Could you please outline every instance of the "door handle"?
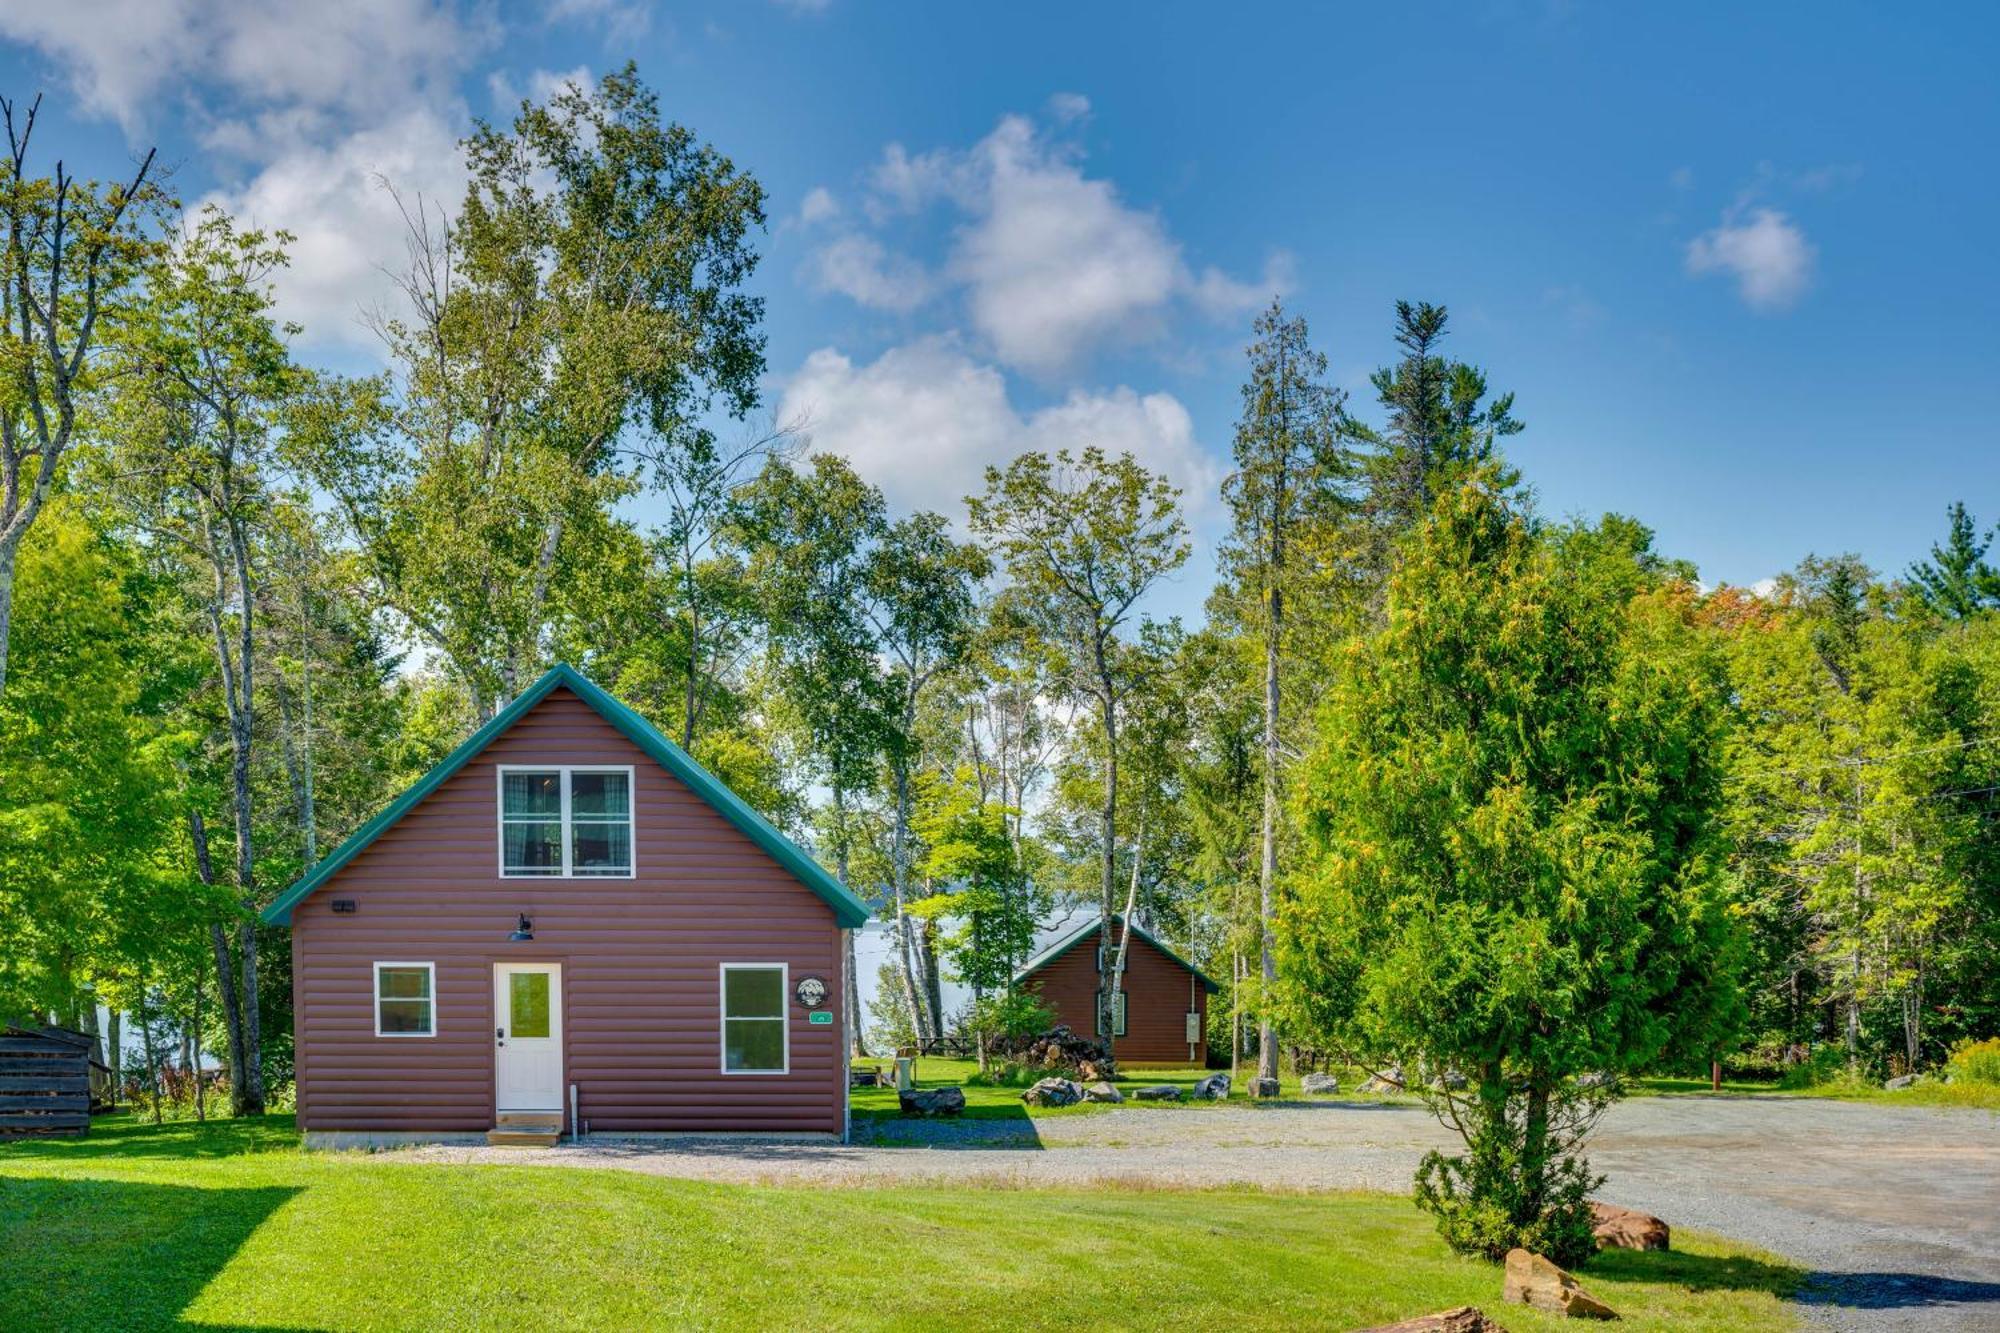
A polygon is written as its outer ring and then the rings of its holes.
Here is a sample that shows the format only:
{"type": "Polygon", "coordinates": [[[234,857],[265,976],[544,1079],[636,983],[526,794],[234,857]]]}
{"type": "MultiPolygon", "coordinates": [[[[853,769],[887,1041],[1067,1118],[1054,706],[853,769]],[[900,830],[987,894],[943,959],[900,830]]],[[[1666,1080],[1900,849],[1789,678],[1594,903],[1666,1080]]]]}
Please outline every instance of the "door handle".
{"type": "Polygon", "coordinates": [[[505,1032],[504,1028],[496,1028],[496,1044],[504,1047],[505,1041],[505,1032]]]}

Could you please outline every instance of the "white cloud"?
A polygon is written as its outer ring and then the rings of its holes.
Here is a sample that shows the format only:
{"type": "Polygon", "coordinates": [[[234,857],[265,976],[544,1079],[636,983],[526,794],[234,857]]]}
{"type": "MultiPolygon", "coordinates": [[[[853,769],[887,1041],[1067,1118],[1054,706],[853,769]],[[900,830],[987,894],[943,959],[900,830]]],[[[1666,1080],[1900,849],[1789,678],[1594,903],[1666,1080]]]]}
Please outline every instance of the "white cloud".
{"type": "Polygon", "coordinates": [[[651,14],[647,5],[640,0],[553,0],[546,9],[545,18],[550,23],[566,21],[594,25],[600,28],[607,42],[629,42],[645,35],[651,25],[651,14]]]}
{"type": "Polygon", "coordinates": [[[1088,98],[1082,94],[1073,92],[1057,92],[1050,97],[1047,105],[1051,116],[1059,123],[1067,124],[1087,117],[1093,107],[1088,98]]]}
{"type": "Polygon", "coordinates": [[[1743,301],[1756,311],[1773,312],[1789,308],[1799,300],[1811,284],[1816,252],[1800,228],[1779,210],[1759,206],[1745,215],[1735,210],[1725,215],[1720,225],[1688,243],[1685,260],[1687,271],[1697,276],[1720,272],[1734,277],[1743,301]]]}
{"type": "Polygon", "coordinates": [[[458,149],[458,132],[442,114],[419,104],[395,120],[322,145],[302,145],[276,159],[237,189],[217,192],[210,199],[251,225],[294,232],[290,265],[275,276],[280,313],[304,326],[306,341],[373,348],[376,340],[361,320],[365,312],[392,304],[394,288],[390,275],[406,261],[407,225],[388,187],[395,186],[413,211],[420,197],[431,209],[456,210],[467,178],[458,149]]]}
{"type": "Polygon", "coordinates": [[[926,302],[933,288],[932,280],[920,264],[906,257],[891,254],[873,238],[864,235],[852,234],[838,238],[816,251],[809,265],[809,278],[818,290],[842,293],[865,307],[905,313],[926,302]]]}
{"type": "Polygon", "coordinates": [[[840,216],[842,210],[839,201],[827,187],[813,187],[805,196],[799,210],[798,220],[801,226],[812,226],[835,219],[840,216]]]}
{"type": "MultiPolygon", "coordinates": [[[[936,150],[912,156],[901,144],[890,144],[869,175],[868,215],[878,222],[946,201],[961,215],[943,271],[962,290],[971,327],[1003,364],[1045,377],[1073,369],[1102,344],[1140,344],[1164,336],[1177,309],[1188,307],[1216,319],[1236,319],[1290,285],[1289,259],[1276,255],[1259,280],[1238,280],[1215,268],[1194,272],[1158,214],[1128,205],[1110,181],[1086,176],[1075,144],[1050,137],[1023,116],[1008,116],[986,137],[965,151],[936,150]]],[[[1073,121],[1089,107],[1079,94],[1059,94],[1052,104],[1058,120],[1073,121]]]]}
{"type": "MultiPolygon", "coordinates": [[[[0,5],[0,34],[43,51],[91,112],[114,118],[135,138],[143,136],[160,108],[170,105],[186,114],[222,178],[198,203],[217,203],[251,225],[294,233],[290,267],[276,275],[280,314],[303,324],[309,340],[373,346],[359,319],[361,310],[386,303],[394,287],[386,272],[404,263],[407,228],[385,181],[435,207],[456,208],[466,179],[456,143],[468,118],[455,86],[466,65],[497,40],[497,21],[486,4],[423,0],[108,0],[98,5],[0,5]]],[[[569,75],[537,73],[528,80],[531,95],[541,96],[569,75]]],[[[493,92],[517,96],[505,81],[494,81],[493,92]]]]}
{"type": "Polygon", "coordinates": [[[1004,463],[1026,449],[1077,449],[1094,444],[1111,453],[1128,452],[1182,488],[1184,505],[1197,517],[1215,496],[1221,472],[1195,439],[1191,416],[1177,399],[1166,393],[1141,394],[1123,386],[1104,392],[1074,392],[1058,404],[1023,414],[1011,403],[1004,374],[943,339],[928,339],[890,349],[872,363],[859,366],[833,347],[813,352],[785,386],[778,412],[779,420],[805,419],[814,447],[844,455],[900,509],[926,508],[961,522],[964,497],[982,490],[985,466],[1004,463]]]}
{"type": "Polygon", "coordinates": [[[177,94],[200,111],[215,91],[253,106],[283,106],[374,118],[384,105],[406,105],[410,90],[437,84],[491,38],[482,26],[463,24],[451,9],[429,0],[106,0],[91,4],[29,3],[0,6],[0,35],[35,47],[56,61],[88,110],[115,118],[130,134],[141,132],[146,108],[158,95],[177,94]]]}

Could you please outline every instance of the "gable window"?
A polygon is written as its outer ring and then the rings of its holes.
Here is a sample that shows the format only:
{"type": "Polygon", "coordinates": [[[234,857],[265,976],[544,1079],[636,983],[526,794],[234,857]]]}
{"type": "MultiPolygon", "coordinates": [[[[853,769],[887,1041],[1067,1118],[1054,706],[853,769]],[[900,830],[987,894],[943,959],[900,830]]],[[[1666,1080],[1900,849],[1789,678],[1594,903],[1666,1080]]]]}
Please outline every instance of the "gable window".
{"type": "Polygon", "coordinates": [[[779,1074],[788,1072],[788,1040],[786,1011],[787,971],[786,964],[723,964],[721,968],[722,1072],[726,1074],[779,1074]]]}
{"type": "Polygon", "coordinates": [[[374,964],[375,1028],[377,1037],[427,1037],[435,1035],[434,963],[428,962],[378,962],[374,964]]]}
{"type": "Polygon", "coordinates": [[[633,874],[632,840],[632,768],[553,766],[545,768],[503,766],[500,771],[501,874],[506,877],[628,877],[633,874]]]}

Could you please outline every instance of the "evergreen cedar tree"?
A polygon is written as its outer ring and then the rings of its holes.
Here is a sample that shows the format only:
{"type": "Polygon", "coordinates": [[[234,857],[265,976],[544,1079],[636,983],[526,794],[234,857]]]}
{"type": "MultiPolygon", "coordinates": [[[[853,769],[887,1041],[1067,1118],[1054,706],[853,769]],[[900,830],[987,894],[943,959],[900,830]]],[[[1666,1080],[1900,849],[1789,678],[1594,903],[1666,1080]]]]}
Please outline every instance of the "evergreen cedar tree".
{"type": "Polygon", "coordinates": [[[1734,1034],[1741,1010],[1736,979],[1739,939],[1721,889],[1720,799],[1728,685],[1721,658],[1692,622],[1690,589],[1649,571],[1629,525],[1545,530],[1487,467],[1441,497],[1390,582],[1385,626],[1350,643],[1330,683],[1296,800],[1308,861],[1281,916],[1281,976],[1290,1033],[1333,1049],[1396,1055],[1413,1081],[1452,1075],[1466,1085],[1427,1093],[1464,1136],[1465,1152],[1425,1158],[1417,1193],[1454,1247],[1497,1258],[1518,1244],[1570,1264],[1592,1251],[1586,1193],[1593,1181],[1575,1148],[1605,1096],[1577,1079],[1642,1070],[1673,1056],[1705,1055],[1734,1034]]]}

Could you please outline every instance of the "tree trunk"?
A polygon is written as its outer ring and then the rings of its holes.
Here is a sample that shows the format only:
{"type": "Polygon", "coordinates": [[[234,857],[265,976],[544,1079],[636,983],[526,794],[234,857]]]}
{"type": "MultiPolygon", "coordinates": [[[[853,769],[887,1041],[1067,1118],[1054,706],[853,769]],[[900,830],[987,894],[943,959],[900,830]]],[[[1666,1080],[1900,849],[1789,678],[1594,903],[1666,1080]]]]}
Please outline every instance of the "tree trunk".
{"type": "Polygon", "coordinates": [[[855,930],[843,930],[842,984],[845,1010],[844,1018],[846,1044],[852,1059],[866,1059],[870,1055],[864,1042],[858,976],[855,930]]]}
{"type": "Polygon", "coordinates": [[[940,971],[936,954],[934,922],[927,918],[918,923],[918,954],[923,971],[923,991],[928,1009],[928,1035],[933,1038],[943,1037],[944,1014],[940,971]]]}
{"type": "Polygon", "coordinates": [[[191,1007],[192,1046],[190,1065],[194,1082],[193,1087],[197,1120],[205,1123],[205,1092],[201,1056],[201,1014],[202,972],[198,965],[195,977],[191,1007]]]}
{"type": "Polygon", "coordinates": [[[1902,1000],[1903,1022],[1907,1060],[1906,1072],[1915,1073],[1919,1069],[1921,1060],[1921,1018],[1923,982],[1920,970],[1906,988],[1902,1000]]]}
{"type": "Polygon", "coordinates": [[[158,1059],[145,984],[142,977],[138,1018],[140,1022],[153,1102],[153,1120],[156,1125],[162,1121],[160,1101],[160,1077],[158,1059]]]}
{"type": "MultiPolygon", "coordinates": [[[[211,947],[216,966],[219,997],[222,1005],[228,1046],[232,1105],[248,1100],[242,1080],[248,1067],[246,1036],[240,999],[237,991],[230,947],[225,927],[218,921],[209,924],[211,947]]],[[[191,810],[189,815],[198,875],[203,884],[212,887],[214,883],[213,867],[204,823],[199,811],[191,810]]]]}
{"type": "Polygon", "coordinates": [[[1109,984],[1111,994],[1110,1011],[1114,1021],[1104,1029],[1107,1048],[1115,1053],[1117,1004],[1127,963],[1134,915],[1136,911],[1146,830],[1146,808],[1142,801],[1133,852],[1133,864],[1124,911],[1120,920],[1120,934],[1109,984]]]}
{"type": "MultiPolygon", "coordinates": [[[[1109,943],[1115,906],[1116,877],[1117,749],[1116,700],[1100,643],[1098,650],[1101,719],[1106,745],[1105,772],[1101,813],[1101,854],[1100,943],[1109,943]]],[[[1111,975],[1100,971],[1098,990],[1098,1030],[1109,1044],[1115,1031],[1111,975]]]]}
{"type": "Polygon", "coordinates": [[[892,889],[895,918],[894,925],[905,1001],[911,1020],[914,1035],[920,1038],[928,1035],[918,988],[911,937],[911,920],[906,914],[907,855],[906,838],[909,786],[907,764],[899,757],[893,765],[896,816],[892,832],[892,889]]]}
{"type": "Polygon", "coordinates": [[[1523,1140],[1521,1168],[1523,1189],[1517,1207],[1516,1222],[1526,1222],[1540,1217],[1546,1196],[1550,1091],[1541,1081],[1534,1081],[1529,1087],[1523,1122],[1523,1140]]]}
{"type": "Polygon", "coordinates": [[[112,1085],[112,1100],[114,1105],[120,1100],[123,1089],[123,1074],[122,1049],[123,1032],[122,1011],[113,1005],[108,1011],[107,1063],[111,1071],[112,1085]]]}
{"type": "Polygon", "coordinates": [[[1230,1048],[1230,1075],[1232,1087],[1240,1077],[1240,1057],[1243,1045],[1243,1027],[1241,998],[1245,969],[1242,952],[1239,947],[1232,954],[1231,1021],[1230,1048]]]}
{"type": "Polygon", "coordinates": [[[4,698],[8,661],[8,648],[10,636],[15,574],[19,536],[10,540],[0,541],[0,698],[4,698]]]}
{"type": "Polygon", "coordinates": [[[99,1063],[106,1063],[97,1010],[97,1003],[94,991],[86,988],[80,996],[80,1030],[92,1039],[92,1058],[99,1063]]]}
{"type": "MultiPolygon", "coordinates": [[[[1264,702],[1264,780],[1259,884],[1260,896],[1260,954],[1262,990],[1259,1001],[1259,1045],[1258,1078],[1276,1079],[1279,1073],[1277,1045],[1269,1011],[1276,980],[1274,920],[1277,865],[1277,828],[1280,798],[1279,783],[1279,641],[1282,613],[1282,593],[1274,582],[1270,590],[1265,661],[1264,702]]],[[[1274,537],[1274,562],[1278,548],[1274,537]]]]}

